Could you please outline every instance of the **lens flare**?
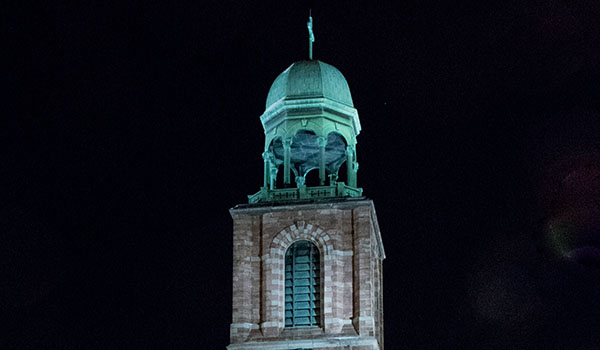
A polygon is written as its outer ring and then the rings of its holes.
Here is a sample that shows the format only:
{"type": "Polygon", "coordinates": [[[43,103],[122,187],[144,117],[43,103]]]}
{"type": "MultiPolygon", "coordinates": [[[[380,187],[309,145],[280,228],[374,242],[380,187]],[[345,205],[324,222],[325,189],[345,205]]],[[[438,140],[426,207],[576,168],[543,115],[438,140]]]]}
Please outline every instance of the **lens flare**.
{"type": "Polygon", "coordinates": [[[571,258],[571,247],[573,240],[573,233],[575,230],[572,224],[572,222],[565,217],[551,219],[548,224],[548,231],[547,240],[550,248],[555,254],[563,258],[571,258]]]}

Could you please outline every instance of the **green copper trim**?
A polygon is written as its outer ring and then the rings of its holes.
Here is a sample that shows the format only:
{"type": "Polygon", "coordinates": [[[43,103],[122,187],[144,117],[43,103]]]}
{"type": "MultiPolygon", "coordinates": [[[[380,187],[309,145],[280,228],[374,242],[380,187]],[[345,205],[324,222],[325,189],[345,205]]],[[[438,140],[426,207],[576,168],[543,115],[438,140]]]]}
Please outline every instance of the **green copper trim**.
{"type": "Polygon", "coordinates": [[[342,182],[337,182],[335,186],[324,186],[304,187],[294,188],[274,189],[272,190],[264,187],[258,192],[252,195],[248,195],[248,202],[252,204],[262,202],[272,202],[305,199],[316,199],[340,197],[362,197],[362,188],[357,188],[349,186],[342,182]]]}

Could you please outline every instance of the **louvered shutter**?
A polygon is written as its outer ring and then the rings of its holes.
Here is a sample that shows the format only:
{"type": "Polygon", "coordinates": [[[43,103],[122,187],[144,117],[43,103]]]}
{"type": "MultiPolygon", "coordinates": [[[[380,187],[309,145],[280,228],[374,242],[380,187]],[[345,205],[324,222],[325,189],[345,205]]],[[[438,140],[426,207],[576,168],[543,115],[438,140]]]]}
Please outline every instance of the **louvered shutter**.
{"type": "Polygon", "coordinates": [[[317,247],[309,241],[298,241],[291,245],[286,253],[285,262],[285,327],[308,327],[320,325],[320,256],[317,247]]]}

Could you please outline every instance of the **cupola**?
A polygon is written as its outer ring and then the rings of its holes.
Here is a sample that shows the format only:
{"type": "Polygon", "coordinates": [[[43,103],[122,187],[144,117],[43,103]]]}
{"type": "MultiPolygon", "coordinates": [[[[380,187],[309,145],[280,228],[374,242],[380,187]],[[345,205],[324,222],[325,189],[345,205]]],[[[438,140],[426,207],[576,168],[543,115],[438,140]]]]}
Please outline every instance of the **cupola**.
{"type": "Polygon", "coordinates": [[[317,60],[306,60],[293,63],[276,78],[268,93],[265,112],[260,117],[265,133],[265,143],[263,155],[264,165],[264,176],[263,185],[258,193],[249,196],[249,203],[319,198],[362,196],[362,189],[357,187],[356,137],[361,129],[357,111],[354,107],[348,83],[340,71],[331,65],[317,60]]]}
{"type": "Polygon", "coordinates": [[[342,197],[362,197],[362,189],[357,186],[357,175],[358,165],[356,153],[356,138],[361,129],[358,113],[354,106],[348,84],[341,72],[331,65],[312,58],[312,44],[314,40],[312,29],[312,17],[309,17],[309,60],[295,62],[282,72],[274,81],[268,93],[264,112],[260,117],[265,135],[265,141],[263,153],[264,169],[263,185],[258,193],[249,196],[249,203],[286,201],[292,200],[342,197]]]}

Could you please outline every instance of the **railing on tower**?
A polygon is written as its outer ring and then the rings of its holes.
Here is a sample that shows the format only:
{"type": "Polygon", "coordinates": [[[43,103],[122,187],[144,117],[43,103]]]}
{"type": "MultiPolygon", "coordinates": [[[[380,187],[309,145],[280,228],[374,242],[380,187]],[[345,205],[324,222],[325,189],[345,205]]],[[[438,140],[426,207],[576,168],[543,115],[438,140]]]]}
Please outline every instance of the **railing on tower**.
{"type": "Polygon", "coordinates": [[[337,182],[335,185],[327,186],[302,187],[298,188],[270,189],[264,187],[257,193],[248,196],[248,202],[252,204],[262,202],[275,202],[292,200],[307,199],[336,198],[334,197],[358,197],[362,196],[362,188],[357,188],[349,186],[342,182],[337,182]]]}

